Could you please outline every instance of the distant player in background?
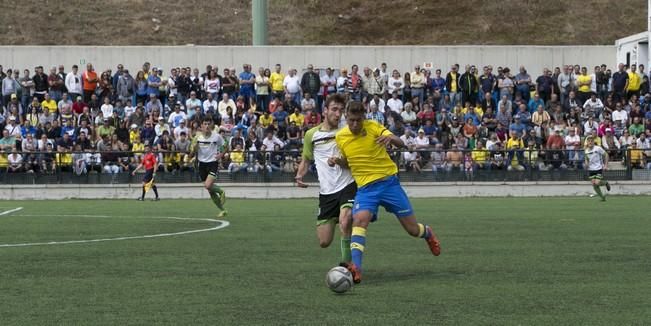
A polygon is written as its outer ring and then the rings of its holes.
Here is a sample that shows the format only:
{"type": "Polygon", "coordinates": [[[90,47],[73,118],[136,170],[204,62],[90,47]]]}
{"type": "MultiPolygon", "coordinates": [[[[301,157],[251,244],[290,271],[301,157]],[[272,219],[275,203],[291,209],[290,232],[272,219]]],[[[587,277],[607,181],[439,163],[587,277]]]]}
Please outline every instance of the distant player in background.
{"type": "Polygon", "coordinates": [[[151,150],[151,146],[147,143],[144,148],[145,150],[145,154],[143,158],[141,163],[136,167],[132,173],[135,177],[136,172],[141,168],[144,167],[145,171],[145,174],[142,181],[142,195],[137,199],[140,201],[144,201],[145,195],[149,189],[153,190],[156,196],[154,200],[156,201],[160,200],[159,197],[156,185],[154,183],[155,171],[158,163],[157,161],[157,157],[151,150]]]}
{"type": "Polygon", "coordinates": [[[304,137],[302,159],[299,165],[295,179],[297,186],[302,187],[308,187],[302,180],[308,171],[310,162],[315,161],[318,175],[320,189],[319,200],[319,213],[317,217],[317,234],[320,246],[325,249],[331,244],[335,231],[335,226],[338,222],[341,233],[341,262],[351,262],[351,245],[352,209],[357,187],[349,169],[338,166],[328,166],[328,158],[341,155],[335,141],[335,135],[339,128],[340,119],[345,108],[345,98],[339,94],[329,95],[326,101],[323,113],[323,122],[319,125],[308,130],[304,137]]]}
{"type": "Polygon", "coordinates": [[[349,167],[358,187],[353,209],[353,225],[351,241],[352,263],[344,265],[351,271],[355,283],[361,283],[362,263],[362,258],[365,248],[367,227],[377,213],[380,205],[396,216],[403,227],[410,235],[425,239],[432,254],[436,256],[440,255],[440,243],[431,227],[417,222],[410,202],[397,177],[398,168],[387,152],[386,146],[390,144],[399,147],[405,147],[403,141],[377,122],[365,119],[365,110],[360,102],[350,102],[346,114],[347,126],[341,129],[336,135],[336,143],[342,153],[342,157],[331,157],[328,162],[331,166],[336,164],[345,167],[349,167]]]}
{"type": "Polygon", "coordinates": [[[202,122],[202,131],[198,132],[193,140],[192,149],[192,154],[195,154],[198,161],[198,168],[201,179],[213,202],[221,210],[216,217],[224,217],[228,213],[224,206],[226,199],[225,192],[216,183],[219,166],[218,162],[223,156],[221,150],[224,144],[224,139],[214,129],[214,124],[212,118],[205,118],[202,122]]]}
{"type": "Polygon", "coordinates": [[[596,193],[601,199],[602,202],[607,200],[600,187],[605,185],[607,190],[610,191],[611,187],[608,181],[603,178],[603,171],[607,171],[608,158],[608,154],[602,147],[595,145],[593,136],[588,136],[586,140],[585,157],[585,164],[588,168],[589,177],[591,180],[592,185],[596,193]]]}

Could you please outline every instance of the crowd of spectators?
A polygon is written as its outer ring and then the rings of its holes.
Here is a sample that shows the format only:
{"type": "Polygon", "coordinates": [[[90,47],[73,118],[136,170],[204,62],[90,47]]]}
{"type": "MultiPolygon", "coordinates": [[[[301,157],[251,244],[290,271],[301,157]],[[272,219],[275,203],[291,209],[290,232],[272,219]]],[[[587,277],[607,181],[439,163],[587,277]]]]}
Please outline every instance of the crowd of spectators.
{"type": "Polygon", "coordinates": [[[89,62],[83,71],[75,64],[68,73],[65,66],[51,67],[48,74],[39,66],[34,71],[0,67],[2,94],[0,101],[0,127],[3,133],[0,142],[0,168],[6,171],[52,173],[61,169],[81,174],[90,172],[117,173],[132,170],[139,162],[145,144],[150,144],[159,154],[161,171],[192,170],[193,160],[189,153],[192,140],[204,117],[210,117],[226,140],[222,167],[234,173],[240,171],[293,171],[297,164],[304,132],[320,123],[323,101],[329,94],[344,93],[350,101],[361,101],[367,109],[367,118],[383,124],[407,144],[410,150],[396,154],[404,168],[419,171],[426,169],[436,171],[492,169],[582,169],[584,137],[592,134],[614,160],[625,160],[635,168],[651,168],[648,157],[651,153],[651,100],[649,77],[642,66],[619,64],[614,73],[605,65],[589,68],[574,65],[545,69],[537,77],[522,67],[514,73],[507,67],[481,67],[452,65],[448,71],[424,69],[417,65],[410,71],[389,70],[385,62],[376,68],[354,66],[337,70],[329,68],[319,70],[309,65],[299,73],[295,68],[260,67],[256,74],[248,63],[240,70],[207,65],[202,72],[198,68],[178,67],[165,71],[146,62],[134,75],[121,64],[100,73],[89,62]]]}

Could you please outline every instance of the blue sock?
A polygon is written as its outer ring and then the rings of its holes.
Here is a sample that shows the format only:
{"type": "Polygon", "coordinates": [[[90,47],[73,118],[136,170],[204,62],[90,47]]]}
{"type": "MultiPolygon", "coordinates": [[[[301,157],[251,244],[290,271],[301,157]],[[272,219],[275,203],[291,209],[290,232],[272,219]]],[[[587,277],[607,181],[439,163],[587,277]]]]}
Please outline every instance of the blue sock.
{"type": "Polygon", "coordinates": [[[365,247],[366,237],[366,229],[361,227],[353,227],[352,231],[351,242],[351,251],[352,261],[361,272],[362,264],[362,259],[365,247]]]}

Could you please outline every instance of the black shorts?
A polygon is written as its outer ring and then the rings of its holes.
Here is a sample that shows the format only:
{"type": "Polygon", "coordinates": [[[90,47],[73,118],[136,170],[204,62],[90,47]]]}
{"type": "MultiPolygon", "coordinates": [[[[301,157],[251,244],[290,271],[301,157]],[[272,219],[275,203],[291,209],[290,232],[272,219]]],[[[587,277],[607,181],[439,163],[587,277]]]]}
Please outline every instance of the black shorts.
{"type": "Polygon", "coordinates": [[[147,183],[151,181],[153,179],[154,169],[149,169],[151,170],[146,170],[144,175],[143,178],[143,183],[147,183]]]}
{"type": "Polygon", "coordinates": [[[209,175],[213,177],[213,178],[217,178],[217,176],[219,168],[218,162],[214,161],[216,162],[199,162],[199,165],[198,165],[200,177],[202,181],[205,181],[209,175]]]}
{"type": "Polygon", "coordinates": [[[603,177],[603,170],[599,169],[601,170],[588,171],[589,177],[591,179],[602,179],[603,177]]]}
{"type": "Polygon", "coordinates": [[[342,208],[352,208],[357,190],[357,186],[355,182],[353,182],[344,188],[336,193],[325,195],[319,195],[319,213],[317,219],[317,225],[327,223],[331,219],[335,219],[335,222],[338,222],[341,207],[342,208]]]}

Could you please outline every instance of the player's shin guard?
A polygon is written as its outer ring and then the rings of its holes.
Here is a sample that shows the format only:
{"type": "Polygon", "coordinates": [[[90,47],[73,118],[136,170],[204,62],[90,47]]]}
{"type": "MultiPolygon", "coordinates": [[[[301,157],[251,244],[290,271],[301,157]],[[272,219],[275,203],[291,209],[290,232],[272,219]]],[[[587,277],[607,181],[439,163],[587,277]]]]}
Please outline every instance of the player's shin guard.
{"type": "Polygon", "coordinates": [[[352,231],[351,242],[350,249],[351,247],[351,259],[357,268],[361,271],[362,267],[362,261],[363,253],[365,248],[366,234],[366,229],[361,227],[353,227],[352,231]]]}
{"type": "Polygon", "coordinates": [[[218,208],[222,210],[224,209],[222,203],[221,205],[221,201],[220,197],[223,193],[223,191],[217,184],[213,184],[210,189],[209,192],[210,195],[212,200],[218,208]]]}
{"type": "Polygon", "coordinates": [[[430,228],[426,227],[428,226],[421,223],[418,223],[419,231],[419,233],[417,237],[421,238],[426,239],[430,238],[432,235],[430,231],[430,228]]]}
{"type": "Polygon", "coordinates": [[[593,188],[597,194],[598,194],[600,198],[605,199],[605,196],[604,196],[600,187],[600,185],[593,185],[593,188]]]}
{"type": "Polygon", "coordinates": [[[341,261],[344,262],[350,262],[352,258],[351,257],[351,239],[349,238],[341,238],[341,261]]]}

